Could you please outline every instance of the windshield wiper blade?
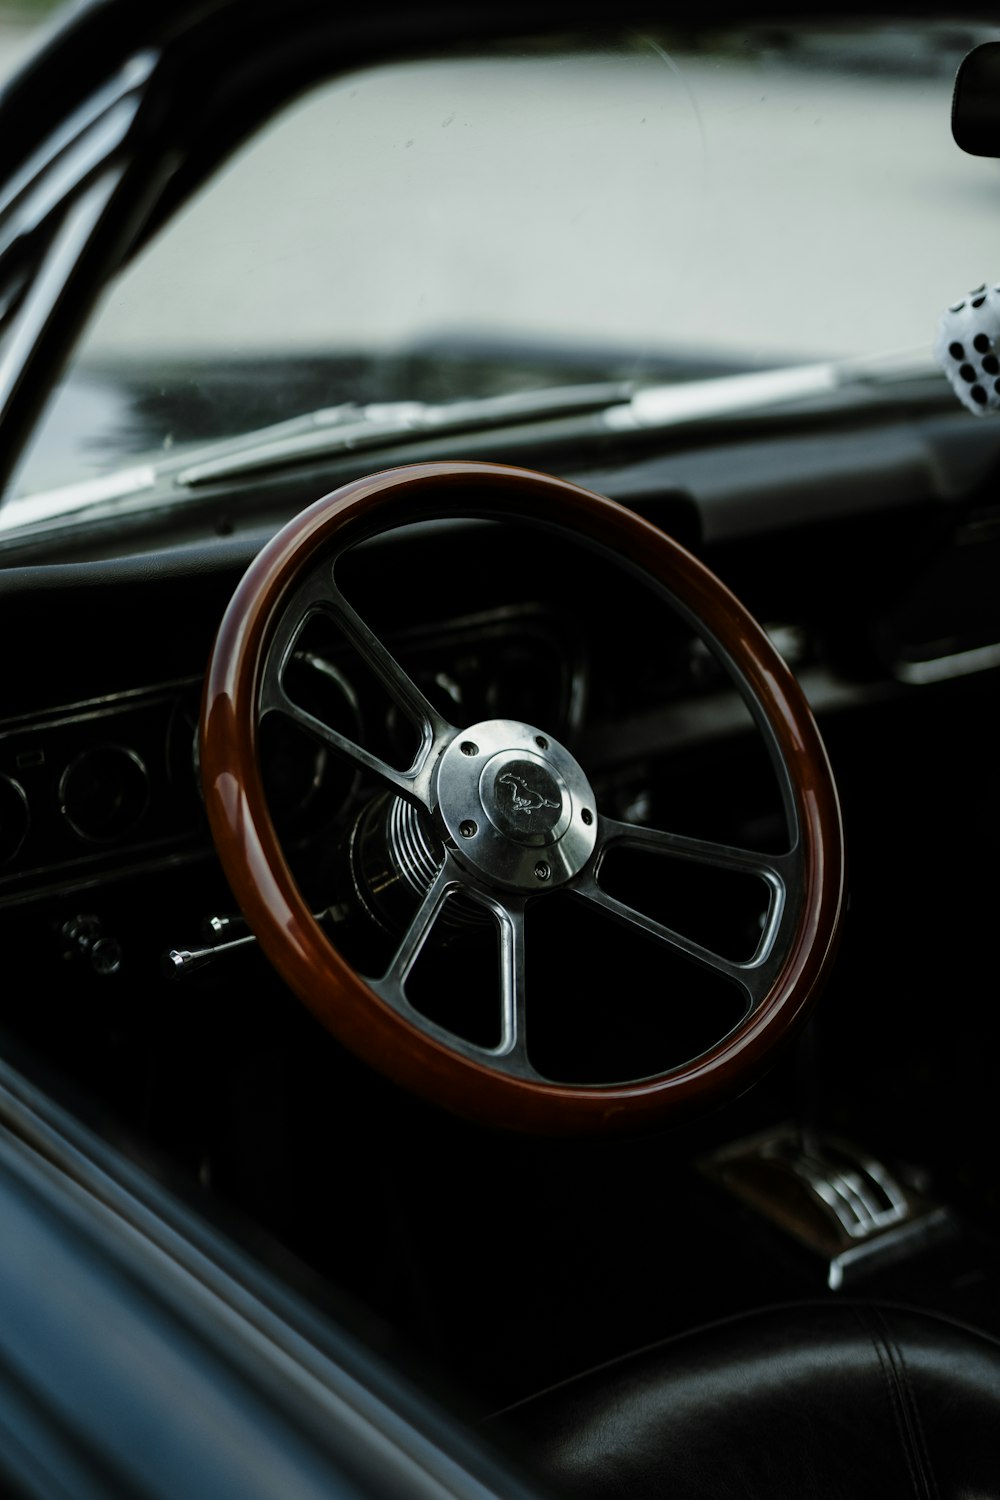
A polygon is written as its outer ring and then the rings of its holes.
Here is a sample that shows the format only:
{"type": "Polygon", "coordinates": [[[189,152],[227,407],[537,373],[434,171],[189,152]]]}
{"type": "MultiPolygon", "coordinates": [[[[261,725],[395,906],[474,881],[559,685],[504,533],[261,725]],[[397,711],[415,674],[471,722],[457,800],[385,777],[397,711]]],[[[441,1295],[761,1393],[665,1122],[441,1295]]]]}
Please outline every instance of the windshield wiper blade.
{"type": "Polygon", "coordinates": [[[601,412],[630,402],[637,388],[634,381],[607,381],[439,403],[405,401],[324,408],[221,444],[214,444],[208,457],[189,459],[175,482],[188,488],[230,479],[305,459],[395,445],[402,439],[416,440],[471,431],[496,430],[505,426],[601,412]]]}
{"type": "Polygon", "coordinates": [[[200,453],[156,460],[43,491],[10,496],[0,502],[0,532],[7,533],[50,522],[78,512],[101,512],[132,503],[139,497],[167,483],[189,489],[284,467],[300,461],[395,446],[408,437],[417,440],[475,432],[602,413],[632,399],[637,383],[619,380],[549,388],[435,404],[409,400],[360,406],[353,403],[318,409],[232,438],[216,440],[200,453]]]}
{"type": "Polygon", "coordinates": [[[950,397],[950,387],[929,350],[922,349],[647,386],[631,381],[607,381],[434,404],[415,401],[327,407],[234,438],[218,441],[199,452],[161,459],[59,488],[7,500],[0,512],[0,534],[58,522],[73,513],[107,515],[146,503],[168,486],[197,492],[200,488],[308,462],[424,444],[468,433],[475,435],[503,434],[523,445],[684,428],[786,408],[811,410],[813,401],[850,388],[886,388],[932,377],[950,397]]]}
{"type": "Polygon", "coordinates": [[[628,381],[605,382],[434,404],[415,401],[324,409],[214,447],[204,458],[190,458],[175,480],[189,489],[246,476],[307,459],[396,446],[403,440],[417,441],[467,432],[488,432],[561,418],[599,414],[608,433],[663,429],[772,409],[861,384],[884,385],[940,373],[928,350],[919,350],[751,372],[643,387],[628,381]]]}

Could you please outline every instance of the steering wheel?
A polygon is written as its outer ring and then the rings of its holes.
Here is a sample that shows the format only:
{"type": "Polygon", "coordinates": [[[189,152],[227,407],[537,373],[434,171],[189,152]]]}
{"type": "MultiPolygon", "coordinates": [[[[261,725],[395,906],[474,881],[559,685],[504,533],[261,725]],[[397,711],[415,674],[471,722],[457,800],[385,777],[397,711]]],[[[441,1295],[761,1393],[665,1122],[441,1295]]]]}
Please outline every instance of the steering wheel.
{"type": "Polygon", "coordinates": [[[815,999],[833,958],[844,904],[844,854],[838,798],[821,738],[796,680],[761,628],[721,582],[675,540],[618,504],[557,478],[498,464],[443,462],[402,467],[349,483],[298,515],[263,549],[242,579],[226,611],[213,648],[203,698],[199,745],[206,809],[221,862],[245,917],[281,978],[344,1045],[404,1087],[472,1120],[538,1133],[579,1134],[645,1125],[690,1113],[748,1085],[815,999]],[[788,838],[783,853],[761,853],[616,820],[598,807],[584,767],[543,726],[502,718],[455,726],[432,704],[342,594],[334,577],[338,560],[359,543],[410,522],[461,517],[509,520],[569,533],[639,575],[690,625],[730,675],[757,724],[780,787],[788,838]],[[540,1075],[531,1062],[524,909],[556,890],[600,908],[620,923],[624,941],[639,934],[738,985],[747,1000],[742,1020],[700,1055],[654,1076],[592,1084],[562,1083],[540,1075]],[[295,882],[267,808],[259,751],[259,726],[272,713],[288,716],[432,826],[439,859],[382,975],[364,977],[336,950],[295,882]],[[601,872],[608,851],[624,847],[757,877],[768,893],[759,940],[749,961],[735,962],[644,915],[602,888],[601,872]],[[419,748],[405,770],[304,710],[286,691],[285,672],[305,622],[318,612],[335,624],[419,734],[419,748]],[[407,978],[437,920],[456,896],[486,912],[498,926],[502,1027],[498,1045],[476,1046],[419,1013],[406,996],[407,978]]]}

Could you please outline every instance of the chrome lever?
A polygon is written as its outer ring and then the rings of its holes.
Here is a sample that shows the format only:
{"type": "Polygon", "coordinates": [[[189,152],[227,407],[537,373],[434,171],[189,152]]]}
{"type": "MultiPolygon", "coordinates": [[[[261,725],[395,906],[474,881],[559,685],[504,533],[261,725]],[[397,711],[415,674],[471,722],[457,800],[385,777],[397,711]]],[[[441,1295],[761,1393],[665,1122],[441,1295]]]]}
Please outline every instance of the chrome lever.
{"type": "MultiPolygon", "coordinates": [[[[241,932],[240,936],[209,943],[193,950],[173,948],[162,958],[161,967],[164,976],[173,980],[183,979],[207,967],[214,961],[257,944],[256,935],[247,930],[247,925],[241,917],[209,917],[201,926],[206,935],[222,935],[231,931],[241,932]]],[[[341,908],[325,908],[313,914],[316,921],[322,924],[329,919],[337,920],[341,913],[341,908]]]]}
{"type": "Polygon", "coordinates": [[[192,950],[174,948],[167,953],[161,963],[164,976],[176,980],[184,978],[206,967],[216,959],[256,944],[257,940],[253,933],[225,942],[192,950]]]}

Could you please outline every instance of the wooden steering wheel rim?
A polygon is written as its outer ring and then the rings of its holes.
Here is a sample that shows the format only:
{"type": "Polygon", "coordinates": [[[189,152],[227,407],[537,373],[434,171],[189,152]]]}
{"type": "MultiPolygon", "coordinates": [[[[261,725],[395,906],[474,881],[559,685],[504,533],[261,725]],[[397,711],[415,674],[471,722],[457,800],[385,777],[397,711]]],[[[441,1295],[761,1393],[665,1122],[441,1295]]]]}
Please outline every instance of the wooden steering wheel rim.
{"type": "Polygon", "coordinates": [[[200,730],[202,780],[210,828],[235,897],[273,966],[294,992],[343,1044],[395,1082],[468,1118],[525,1132],[579,1134],[643,1126],[689,1113],[745,1086],[764,1066],[775,1044],[798,1024],[818,993],[834,956],[844,903],[844,853],[839,804],[824,745],[797,682],[761,628],[721,582],[677,542],[624,507],[560,479],[502,465],[451,462],[419,464],[375,474],[344,486],[295,517],[260,553],[238,586],[219,629],[206,678],[200,730]],[[566,1085],[508,1075],[452,1049],[413,1025],[379,996],[327,940],[293,879],[267,809],[257,749],[259,691],[269,643],[297,579],[334,540],[339,551],[386,528],[435,517],[502,514],[564,528],[625,559],[660,583],[717,638],[766,710],[772,734],[788,772],[804,860],[800,919],[777,977],[762,1000],[735,1029],[693,1061],[657,1077],[612,1085],[566,1085]]]}

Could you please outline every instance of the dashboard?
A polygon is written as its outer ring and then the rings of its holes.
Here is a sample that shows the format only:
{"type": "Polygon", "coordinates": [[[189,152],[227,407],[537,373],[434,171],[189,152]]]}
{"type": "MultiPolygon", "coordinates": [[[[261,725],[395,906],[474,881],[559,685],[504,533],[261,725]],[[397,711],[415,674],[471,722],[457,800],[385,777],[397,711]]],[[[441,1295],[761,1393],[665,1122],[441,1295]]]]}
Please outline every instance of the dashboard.
{"type": "MultiPolygon", "coordinates": [[[[203,675],[220,618],[261,537],[254,533],[113,560],[9,568],[0,600],[0,631],[18,647],[6,653],[4,713],[0,726],[0,911],[31,907],[129,875],[213,862],[199,786],[197,730],[203,675]]],[[[688,776],[685,807],[673,807],[662,767],[733,749],[749,754],[749,716],[702,642],[646,605],[592,554],[483,523],[426,524],[358,550],[350,583],[388,645],[431,701],[458,723],[499,716],[542,722],[586,759],[605,801],[618,815],[641,819],[666,803],[671,816],[707,817],[719,834],[746,835],[724,817],[725,791],[696,794],[688,776]]],[[[856,497],[868,457],[865,431],[838,450],[842,469],[856,461],[855,481],[827,495],[812,455],[785,448],[770,477],[773,496],[798,485],[800,524],[746,531],[731,503],[720,510],[725,447],[670,460],[643,459],[592,479],[654,519],[665,504],[671,529],[714,536],[700,550],[763,622],[820,715],[884,704],[991,669],[1000,648],[992,579],[1000,527],[988,499],[953,516],[914,478],[907,503],[882,489],[883,506],[858,518],[839,501],[844,487],[856,497]],[[677,509],[683,488],[701,497],[695,509],[677,509]],[[819,516],[805,521],[810,494],[819,516]]],[[[262,744],[272,815],[292,846],[344,825],[358,791],[357,774],[289,725],[265,723],[262,744]]],[[[318,625],[297,644],[295,670],[305,702],[314,697],[333,724],[405,758],[404,727],[361,663],[336,635],[318,625]]],[[[951,419],[940,417],[899,457],[900,470],[911,468],[928,437],[945,456],[951,419]]],[[[773,818],[761,777],[752,818],[773,818]]]]}
{"type": "MultiPolygon", "coordinates": [[[[7,567],[0,596],[5,686],[0,738],[0,926],[13,974],[3,1021],[9,1053],[63,1091],[78,1089],[83,1113],[204,1187],[213,1205],[234,1205],[309,1263],[394,1317],[395,1284],[378,1247],[392,1244],[375,1175],[337,1146],[338,1201],[353,1204],[365,1227],[334,1243],[315,1186],[333,1142],[349,1142],[360,1121],[390,1160],[412,1132],[412,1153],[496,1150],[421,1114],[324,1035],[255,948],[220,866],[201,799],[196,729],[206,668],[227,602],[267,536],[255,531],[116,557],[7,567]]],[[[851,1079],[851,1106],[877,1137],[909,1147],[923,1121],[885,1108],[884,1085],[914,988],[953,982],[953,950],[896,951],[892,986],[873,988],[887,932],[904,930],[927,899],[926,868],[906,854],[918,816],[929,864],[949,871],[934,895],[935,920],[949,930],[984,931],[989,898],[975,875],[975,808],[990,783],[990,752],[980,730],[995,688],[993,568],[997,535],[988,483],[952,505],[914,481],[907,500],[755,530],[735,510],[707,543],[688,513],[678,529],[763,623],[814,705],[834,767],[846,815],[852,901],[825,1031],[824,1071],[851,1079]]],[[[362,545],[346,561],[343,588],[430,700],[464,723],[502,714],[544,723],[586,766],[602,813],[750,848],[781,845],[781,797],[747,709],[701,641],[597,552],[490,523],[433,523],[362,545]]],[[[553,1007],[542,1062],[572,1033],[571,1069],[584,1081],[605,1062],[612,1015],[623,1068],[650,1054],[660,994],[694,996],[670,1042],[691,1055],[702,1024],[726,1024],[728,1002],[638,946],[624,955],[610,926],[577,922],[553,901],[553,928],[535,941],[534,960],[553,1007]]],[[[302,733],[265,721],[260,742],[268,799],[295,877],[363,973],[371,937],[343,916],[360,886],[348,847],[373,797],[372,785],[302,733]]],[[[319,621],[296,645],[299,698],[399,762],[408,753],[398,718],[359,658],[319,621]]],[[[740,957],[759,931],[760,907],[699,882],[654,881],[622,871],[622,895],[682,911],[696,937],[740,957]]],[[[451,1201],[446,1183],[419,1219],[441,1218],[419,1259],[454,1354],[468,1336],[439,1252],[474,1190],[451,1201]]],[[[453,991],[441,965],[418,998],[440,1021],[479,1024],[464,1000],[471,979],[496,956],[468,929],[453,991]]],[[[969,1203],[980,1213],[990,1164],[955,1097],[954,1126],[919,1142],[926,1160],[943,1167],[961,1150],[969,1203]]],[[[604,488],[652,515],[665,496],[659,459],[640,493],[634,470],[607,472],[604,488]]],[[[656,1150],[686,1151],[684,1134],[630,1150],[622,1183],[656,1166],[656,1150]]],[[[549,1164],[585,1202],[594,1156],[584,1151],[549,1164]]],[[[811,491],[793,448],[774,489],[811,491]]],[[[610,1339],[643,1311],[619,1302],[607,1315],[610,1339]]],[[[747,1107],[751,1122],[766,1117],[773,1100],[762,1086],[747,1107]]],[[[494,1194],[476,1168],[481,1211],[490,1223],[494,1194]]],[[[959,958],[974,984],[980,945],[967,943],[959,958]]],[[[412,1293],[401,1321],[419,1320],[420,1293],[412,1293]]],[[[703,459],[721,466],[724,446],[703,459]]]]}
{"type": "MultiPolygon", "coordinates": [[[[83,888],[107,875],[206,858],[211,848],[199,791],[197,740],[202,674],[192,673],[4,719],[0,725],[0,908],[56,891],[83,888]]],[[[531,719],[547,715],[565,734],[577,727],[586,687],[586,670],[557,618],[541,604],[521,603],[401,631],[389,645],[407,660],[424,693],[465,719],[494,717],[494,705],[504,702],[531,719]]],[[[280,831],[289,839],[330,826],[343,812],[357,780],[322,748],[274,726],[265,747],[271,810],[280,831]]],[[[299,646],[295,667],[305,701],[320,697],[329,720],[355,736],[372,735],[391,746],[399,743],[404,731],[390,705],[373,702],[338,642],[308,639],[299,646]]]]}

